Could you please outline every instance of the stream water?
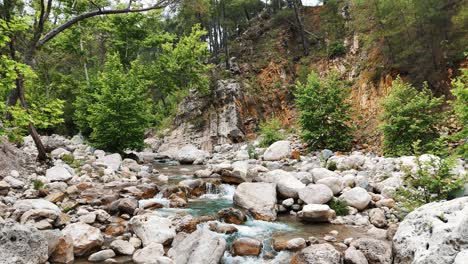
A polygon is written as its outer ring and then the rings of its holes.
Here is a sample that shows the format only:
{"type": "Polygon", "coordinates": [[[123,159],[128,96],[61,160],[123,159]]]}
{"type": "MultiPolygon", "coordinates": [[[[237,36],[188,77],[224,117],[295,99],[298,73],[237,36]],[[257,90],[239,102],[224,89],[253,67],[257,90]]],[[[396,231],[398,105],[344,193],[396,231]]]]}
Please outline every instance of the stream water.
{"type": "MultiPolygon", "coordinates": [[[[243,225],[235,225],[239,232],[229,235],[219,234],[225,238],[229,246],[237,237],[251,237],[263,242],[263,247],[261,255],[257,257],[247,257],[233,256],[226,250],[222,262],[226,264],[263,264],[261,263],[278,264],[289,263],[290,258],[292,253],[286,251],[278,252],[274,251],[272,246],[273,240],[287,240],[300,237],[307,239],[312,236],[320,239],[333,230],[338,231],[337,240],[342,240],[349,237],[359,238],[365,235],[367,230],[359,227],[327,224],[309,224],[300,222],[293,215],[279,215],[277,222],[269,222],[256,220],[250,217],[243,225]]],[[[223,208],[233,207],[233,197],[235,190],[235,186],[227,184],[223,184],[216,186],[207,182],[206,193],[196,199],[190,199],[186,208],[166,208],[156,209],[161,213],[174,214],[178,213],[183,214],[190,214],[194,216],[209,215],[213,215],[223,208]]],[[[193,172],[203,167],[201,166],[173,166],[165,164],[159,164],[154,167],[169,177],[169,182],[175,183],[183,179],[192,178],[193,172]]],[[[163,204],[167,205],[168,201],[160,196],[153,198],[163,204]]],[[[204,223],[199,226],[201,228],[208,228],[208,224],[204,223]]]]}

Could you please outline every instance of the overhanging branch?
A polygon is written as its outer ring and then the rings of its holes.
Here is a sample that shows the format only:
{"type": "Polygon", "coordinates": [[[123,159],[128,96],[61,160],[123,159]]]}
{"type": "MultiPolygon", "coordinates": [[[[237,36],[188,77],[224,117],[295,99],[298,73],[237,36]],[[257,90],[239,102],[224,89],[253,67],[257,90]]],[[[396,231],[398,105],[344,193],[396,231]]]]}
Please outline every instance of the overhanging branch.
{"type": "Polygon", "coordinates": [[[149,7],[136,9],[132,9],[129,7],[125,9],[118,9],[102,10],[102,9],[90,12],[80,14],[72,18],[63,24],[51,30],[44,35],[36,44],[36,48],[39,48],[58,34],[68,28],[72,26],[78,22],[89,18],[97,16],[115,14],[130,13],[134,13],[148,11],[163,8],[169,4],[169,0],[162,0],[154,5],[149,7]]]}

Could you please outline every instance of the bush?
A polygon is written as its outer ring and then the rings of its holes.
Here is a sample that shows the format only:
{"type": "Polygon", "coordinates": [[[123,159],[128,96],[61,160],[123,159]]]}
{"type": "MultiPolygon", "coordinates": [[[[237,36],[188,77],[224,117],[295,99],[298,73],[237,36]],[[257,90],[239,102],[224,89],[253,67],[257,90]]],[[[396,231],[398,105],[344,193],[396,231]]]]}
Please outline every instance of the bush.
{"type": "Polygon", "coordinates": [[[302,130],[302,136],[312,149],[321,149],[328,148],[334,150],[348,150],[351,142],[351,127],[347,124],[350,120],[350,104],[346,101],[348,94],[348,89],[343,82],[340,81],[336,73],[332,73],[322,80],[316,73],[312,72],[308,77],[307,84],[298,83],[296,94],[296,105],[300,113],[299,120],[302,130]]]}
{"type": "Polygon", "coordinates": [[[283,134],[279,131],[282,129],[281,121],[279,119],[275,118],[271,118],[271,119],[267,121],[260,124],[260,133],[263,137],[260,143],[261,148],[262,147],[267,147],[274,143],[274,142],[282,140],[285,138],[283,134]]]}
{"type": "Polygon", "coordinates": [[[258,157],[258,153],[256,151],[255,147],[251,145],[250,144],[247,148],[247,151],[250,159],[257,159],[258,157]]]}
{"type": "Polygon", "coordinates": [[[36,190],[42,190],[47,188],[47,187],[41,180],[35,179],[33,181],[32,179],[33,188],[36,190]]]}
{"type": "Polygon", "coordinates": [[[454,193],[462,189],[466,180],[466,176],[457,176],[452,173],[452,169],[456,161],[452,158],[445,159],[434,157],[426,161],[421,161],[421,159],[418,155],[416,158],[416,167],[414,171],[407,167],[403,183],[403,187],[401,187],[397,190],[395,199],[398,203],[400,208],[407,212],[409,212],[425,204],[432,202],[450,199],[454,193]]]}
{"type": "Polygon", "coordinates": [[[332,58],[340,56],[346,54],[346,48],[343,44],[342,42],[336,41],[337,42],[332,42],[328,47],[327,53],[329,58],[332,58]]]}
{"type": "Polygon", "coordinates": [[[345,200],[337,198],[333,198],[330,202],[329,204],[330,208],[334,210],[337,216],[344,216],[349,214],[349,211],[347,202],[345,200]]]}
{"type": "Polygon", "coordinates": [[[96,83],[96,91],[93,95],[92,99],[96,103],[89,107],[85,113],[87,113],[86,119],[91,130],[90,141],[94,147],[108,151],[121,153],[127,149],[139,150],[144,147],[143,139],[144,141],[145,130],[149,127],[149,123],[151,119],[150,109],[151,105],[148,94],[143,85],[136,76],[131,72],[125,73],[117,55],[112,55],[108,57],[104,70],[98,77],[96,83]]]}
{"type": "Polygon", "coordinates": [[[431,143],[437,141],[439,134],[436,128],[445,115],[437,110],[443,104],[443,98],[434,97],[431,91],[430,91],[425,84],[421,91],[397,78],[393,83],[391,93],[382,101],[383,111],[381,118],[383,122],[380,127],[384,135],[383,150],[385,155],[396,156],[411,155],[416,153],[413,147],[413,143],[419,140],[419,145],[422,152],[430,152],[433,148],[431,143]]]}
{"type": "Polygon", "coordinates": [[[462,127],[462,130],[454,136],[454,140],[462,141],[460,146],[458,148],[458,153],[464,158],[468,158],[468,145],[465,143],[468,138],[468,69],[463,69],[460,77],[452,81],[452,94],[456,97],[451,103],[458,120],[462,127]]]}

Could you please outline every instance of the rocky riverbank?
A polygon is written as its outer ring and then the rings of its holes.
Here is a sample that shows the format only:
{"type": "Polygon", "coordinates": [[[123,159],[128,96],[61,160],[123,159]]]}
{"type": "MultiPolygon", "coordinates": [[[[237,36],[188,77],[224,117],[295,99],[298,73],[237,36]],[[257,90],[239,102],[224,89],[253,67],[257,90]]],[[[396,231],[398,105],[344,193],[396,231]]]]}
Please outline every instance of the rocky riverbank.
{"type": "MultiPolygon", "coordinates": [[[[150,147],[154,140],[146,140],[149,147],[142,152],[121,155],[93,149],[77,136],[70,140],[59,136],[44,137],[44,142],[51,151],[52,164],[46,166],[34,163],[35,147],[28,137],[21,149],[5,145],[0,155],[0,263],[176,263],[391,263],[464,263],[468,255],[468,197],[460,197],[450,201],[428,204],[414,211],[403,219],[395,207],[394,192],[401,185],[405,168],[416,168],[415,157],[387,158],[355,152],[348,155],[338,155],[328,150],[301,156],[302,144],[294,138],[277,142],[266,149],[225,144],[215,146],[212,154],[191,145],[156,153],[150,147]],[[347,202],[346,214],[332,204],[338,198],[347,202]]],[[[465,175],[466,163],[460,159],[453,173],[465,175]]],[[[437,158],[424,154],[420,159],[437,158]]]]}

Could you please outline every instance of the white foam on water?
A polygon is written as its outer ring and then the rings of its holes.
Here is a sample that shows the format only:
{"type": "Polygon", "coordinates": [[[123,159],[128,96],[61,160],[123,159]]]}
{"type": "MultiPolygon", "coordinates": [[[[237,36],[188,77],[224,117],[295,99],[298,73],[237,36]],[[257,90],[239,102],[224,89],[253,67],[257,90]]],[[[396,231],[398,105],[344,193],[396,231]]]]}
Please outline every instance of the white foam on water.
{"type": "Polygon", "coordinates": [[[234,186],[227,184],[222,184],[218,186],[215,185],[211,183],[207,182],[206,185],[206,194],[201,195],[199,198],[195,199],[195,200],[199,199],[203,200],[204,199],[223,199],[232,200],[235,192],[235,186],[234,186]]]}
{"type": "Polygon", "coordinates": [[[282,251],[277,254],[274,259],[264,259],[262,255],[255,257],[233,256],[228,252],[226,251],[223,257],[222,262],[224,264],[289,264],[290,262],[291,253],[287,251],[282,251]]]}
{"type": "Polygon", "coordinates": [[[155,198],[146,199],[138,200],[139,208],[143,208],[147,205],[151,203],[156,202],[161,204],[165,207],[169,207],[169,203],[170,203],[169,199],[161,197],[157,197],[159,196],[159,194],[155,196],[155,198]]]}

